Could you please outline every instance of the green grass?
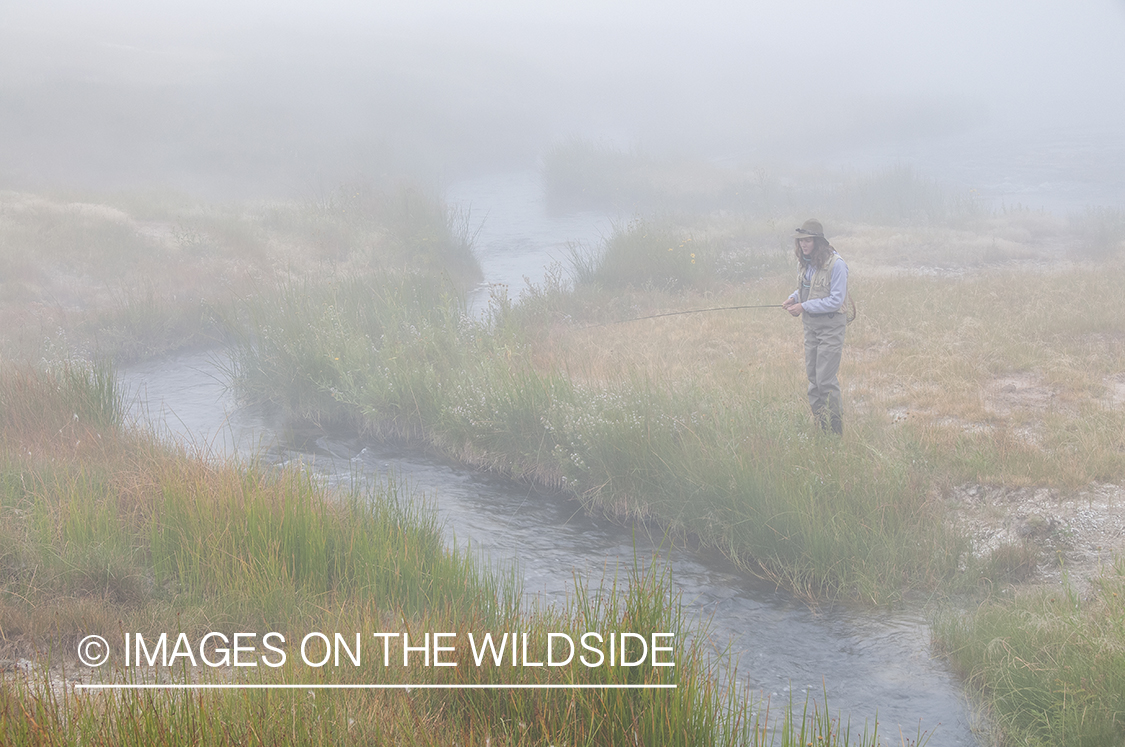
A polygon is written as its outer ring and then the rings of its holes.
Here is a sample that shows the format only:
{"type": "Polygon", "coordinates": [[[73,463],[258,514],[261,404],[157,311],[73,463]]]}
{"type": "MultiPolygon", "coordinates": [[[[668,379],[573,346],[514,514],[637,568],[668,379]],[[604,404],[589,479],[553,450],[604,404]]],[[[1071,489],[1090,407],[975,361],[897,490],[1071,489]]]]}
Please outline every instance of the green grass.
{"type": "Polygon", "coordinates": [[[713,279],[718,252],[706,241],[694,238],[691,233],[654,220],[635,219],[626,226],[616,226],[606,242],[604,249],[594,261],[593,267],[584,274],[585,281],[607,289],[619,288],[631,285],[665,288],[686,288],[700,283],[705,279],[713,279]]]}
{"type": "Polygon", "coordinates": [[[1105,575],[1090,598],[1081,599],[1071,591],[1050,589],[1015,595],[1014,599],[991,599],[969,613],[949,613],[939,620],[934,636],[968,686],[989,704],[989,716],[997,722],[1006,744],[1095,746],[1120,744],[1125,737],[1125,601],[1125,569],[1120,564],[1105,575]]]}

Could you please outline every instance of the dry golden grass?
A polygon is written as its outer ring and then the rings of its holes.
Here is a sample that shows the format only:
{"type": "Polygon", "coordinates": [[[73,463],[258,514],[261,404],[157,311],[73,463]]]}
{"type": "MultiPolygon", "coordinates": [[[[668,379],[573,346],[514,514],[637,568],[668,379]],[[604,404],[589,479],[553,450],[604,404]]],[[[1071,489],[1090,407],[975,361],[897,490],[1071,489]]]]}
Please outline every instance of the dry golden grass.
{"type": "MultiPolygon", "coordinates": [[[[1113,478],[1125,447],[1121,373],[1125,368],[1125,299],[1114,286],[1125,270],[1121,263],[1015,262],[940,272],[873,264],[884,255],[878,246],[869,253],[859,235],[837,242],[851,269],[851,289],[860,306],[860,317],[849,327],[841,373],[847,418],[889,429],[909,428],[940,450],[954,450],[963,440],[981,438],[1005,446],[1005,457],[980,465],[975,475],[951,467],[950,480],[996,481],[1017,485],[1043,481],[1072,488],[1113,478]]],[[[590,327],[555,327],[535,353],[537,365],[559,367],[582,379],[608,381],[636,372],[672,386],[697,385],[739,397],[772,400],[801,395],[805,386],[801,324],[780,309],[750,309],[675,316],[590,327]]],[[[792,288],[788,277],[776,276],[706,295],[641,293],[632,298],[639,316],[673,310],[779,302],[792,288]]]]}

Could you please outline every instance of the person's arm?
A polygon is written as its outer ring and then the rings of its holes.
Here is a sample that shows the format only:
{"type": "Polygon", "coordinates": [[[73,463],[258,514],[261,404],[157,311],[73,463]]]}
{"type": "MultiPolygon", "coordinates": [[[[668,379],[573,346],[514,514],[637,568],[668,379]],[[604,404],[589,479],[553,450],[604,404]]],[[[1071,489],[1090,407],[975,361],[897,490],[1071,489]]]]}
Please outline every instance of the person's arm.
{"type": "Polygon", "coordinates": [[[811,314],[822,314],[837,311],[843,306],[847,291],[847,267],[842,259],[837,259],[833,267],[833,271],[830,280],[830,291],[828,297],[816,299],[810,299],[802,303],[803,310],[811,314]]]}

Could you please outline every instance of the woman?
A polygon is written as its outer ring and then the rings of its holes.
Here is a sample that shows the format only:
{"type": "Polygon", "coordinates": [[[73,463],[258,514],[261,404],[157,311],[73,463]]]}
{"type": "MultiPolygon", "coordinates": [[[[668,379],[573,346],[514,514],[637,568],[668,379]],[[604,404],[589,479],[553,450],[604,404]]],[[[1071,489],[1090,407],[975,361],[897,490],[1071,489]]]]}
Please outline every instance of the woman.
{"type": "Polygon", "coordinates": [[[847,296],[847,266],[824,237],[823,227],[818,220],[809,219],[794,234],[796,255],[799,263],[798,288],[782,305],[793,317],[802,316],[804,329],[806,370],[809,383],[808,394],[811,408],[820,426],[838,435],[843,433],[841,392],[838,377],[846,326],[845,300],[847,296]]]}

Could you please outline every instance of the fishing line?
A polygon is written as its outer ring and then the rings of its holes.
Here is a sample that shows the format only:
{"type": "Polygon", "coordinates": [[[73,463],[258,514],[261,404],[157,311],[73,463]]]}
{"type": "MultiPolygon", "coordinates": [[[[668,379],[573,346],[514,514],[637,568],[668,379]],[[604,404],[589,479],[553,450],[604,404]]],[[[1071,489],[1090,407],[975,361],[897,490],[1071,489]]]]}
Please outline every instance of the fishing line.
{"type": "Polygon", "coordinates": [[[746,305],[708,308],[668,312],[613,321],[590,325],[585,326],[581,329],[586,329],[626,323],[636,321],[672,316],[718,311],[751,309],[772,308],[782,308],[781,304],[764,304],[762,305],[746,305]]]}

